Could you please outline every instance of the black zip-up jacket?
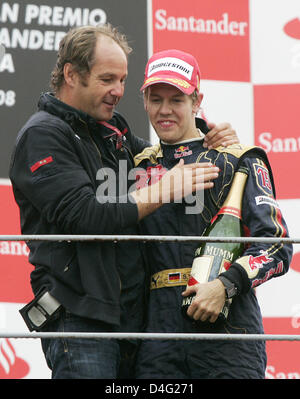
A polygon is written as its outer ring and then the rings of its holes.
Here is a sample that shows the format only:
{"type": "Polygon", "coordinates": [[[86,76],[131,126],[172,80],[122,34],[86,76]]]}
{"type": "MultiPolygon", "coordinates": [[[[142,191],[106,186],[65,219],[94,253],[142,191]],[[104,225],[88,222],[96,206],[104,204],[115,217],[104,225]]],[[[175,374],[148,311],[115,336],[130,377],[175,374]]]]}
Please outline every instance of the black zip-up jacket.
{"type": "MultiPolygon", "coordinates": [[[[123,117],[118,113],[105,125],[99,123],[88,115],[78,111],[55,98],[51,93],[41,95],[37,112],[28,120],[18,135],[10,164],[10,177],[16,201],[20,209],[21,230],[23,234],[63,234],[67,235],[110,234],[136,234],[136,226],[138,219],[137,207],[125,188],[122,192],[118,191],[120,177],[119,164],[125,172],[134,166],[133,157],[149,144],[133,135],[123,117]],[[104,197],[103,183],[111,171],[115,171],[117,191],[110,186],[110,201],[106,201],[104,197]],[[118,148],[117,139],[120,135],[121,140],[118,148]],[[103,173],[105,167],[108,173],[103,173]]],[[[142,316],[142,310],[134,307],[141,303],[140,296],[143,292],[144,274],[139,246],[131,243],[116,244],[110,241],[102,242],[69,242],[29,241],[28,245],[30,250],[29,260],[35,267],[31,275],[31,285],[35,295],[45,288],[68,310],[77,315],[99,320],[116,325],[120,324],[121,307],[126,317],[126,331],[137,327],[138,312],[142,316]],[[134,328],[129,322],[136,321],[134,328]],[[120,302],[121,289],[123,295],[120,302]]]]}

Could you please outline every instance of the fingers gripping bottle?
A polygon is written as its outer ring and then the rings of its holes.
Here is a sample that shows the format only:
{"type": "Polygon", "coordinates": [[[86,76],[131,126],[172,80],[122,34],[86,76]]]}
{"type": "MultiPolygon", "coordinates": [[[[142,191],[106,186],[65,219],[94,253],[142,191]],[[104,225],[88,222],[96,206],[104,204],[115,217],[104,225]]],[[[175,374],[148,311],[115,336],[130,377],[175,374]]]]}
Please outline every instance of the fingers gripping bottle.
{"type": "MultiPolygon", "coordinates": [[[[227,270],[236,258],[237,259],[243,253],[244,247],[243,243],[227,243],[223,242],[217,243],[204,241],[196,251],[192,266],[189,280],[187,286],[208,282],[217,278],[219,274],[227,270]]],[[[241,237],[243,234],[243,229],[241,217],[243,195],[248,175],[248,169],[240,167],[234,176],[230,190],[226,199],[222,207],[212,221],[210,225],[206,230],[203,235],[209,237],[241,237]]],[[[215,323],[197,321],[197,323],[208,326],[216,327],[223,323],[227,318],[232,299],[226,299],[224,306],[218,318],[215,323]]],[[[184,316],[187,316],[186,312],[194,298],[195,294],[183,298],[182,309],[184,316]]]]}

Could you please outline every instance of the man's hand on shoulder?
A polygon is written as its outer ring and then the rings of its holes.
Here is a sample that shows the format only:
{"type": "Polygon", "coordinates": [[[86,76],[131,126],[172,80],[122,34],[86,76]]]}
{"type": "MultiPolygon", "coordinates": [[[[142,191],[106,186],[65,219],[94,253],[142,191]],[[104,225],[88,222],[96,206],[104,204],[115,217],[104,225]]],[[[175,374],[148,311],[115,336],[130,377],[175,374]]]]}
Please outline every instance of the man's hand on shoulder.
{"type": "Polygon", "coordinates": [[[226,147],[233,144],[237,144],[240,142],[236,133],[236,132],[229,123],[222,123],[217,125],[208,121],[207,125],[210,130],[205,136],[204,141],[204,147],[209,148],[207,149],[212,149],[216,148],[220,146],[226,147]]]}

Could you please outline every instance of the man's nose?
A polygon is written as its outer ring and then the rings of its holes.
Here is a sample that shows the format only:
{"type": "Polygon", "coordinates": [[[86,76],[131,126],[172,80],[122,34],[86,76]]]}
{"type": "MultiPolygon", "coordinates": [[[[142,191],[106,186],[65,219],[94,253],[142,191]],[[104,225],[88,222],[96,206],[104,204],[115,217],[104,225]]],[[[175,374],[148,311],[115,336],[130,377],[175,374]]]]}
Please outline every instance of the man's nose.
{"type": "Polygon", "coordinates": [[[160,113],[165,115],[167,114],[171,114],[172,112],[172,110],[168,101],[162,101],[160,109],[160,113]]]}
{"type": "Polygon", "coordinates": [[[114,86],[111,91],[111,94],[118,97],[122,97],[124,93],[124,84],[121,82],[116,82],[114,85],[114,86]]]}

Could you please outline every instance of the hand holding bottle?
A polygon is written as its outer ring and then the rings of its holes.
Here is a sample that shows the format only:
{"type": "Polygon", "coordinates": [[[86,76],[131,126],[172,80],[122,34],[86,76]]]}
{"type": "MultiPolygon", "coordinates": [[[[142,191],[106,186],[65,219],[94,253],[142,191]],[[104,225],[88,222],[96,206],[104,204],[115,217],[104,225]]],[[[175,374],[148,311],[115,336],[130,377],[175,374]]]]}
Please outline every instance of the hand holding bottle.
{"type": "MultiPolygon", "coordinates": [[[[187,286],[182,304],[182,309],[184,316],[188,316],[206,325],[205,320],[217,325],[223,323],[227,318],[232,299],[228,298],[225,302],[225,291],[224,284],[218,278],[219,275],[227,270],[235,259],[242,255],[244,248],[242,243],[215,243],[205,242],[196,251],[191,270],[191,274],[187,286]],[[197,300],[196,304],[193,303],[197,300]]],[[[211,237],[238,237],[242,236],[243,229],[241,217],[242,213],[242,198],[248,175],[248,169],[241,167],[235,174],[230,190],[222,207],[212,221],[210,226],[204,231],[204,236],[211,237]]]]}
{"type": "Polygon", "coordinates": [[[215,279],[211,281],[206,283],[200,283],[192,286],[188,286],[182,294],[184,297],[195,294],[195,296],[191,304],[188,308],[187,313],[188,316],[195,320],[199,320],[203,322],[208,321],[214,323],[217,319],[224,305],[225,301],[225,291],[224,286],[219,279],[215,279]]]}

